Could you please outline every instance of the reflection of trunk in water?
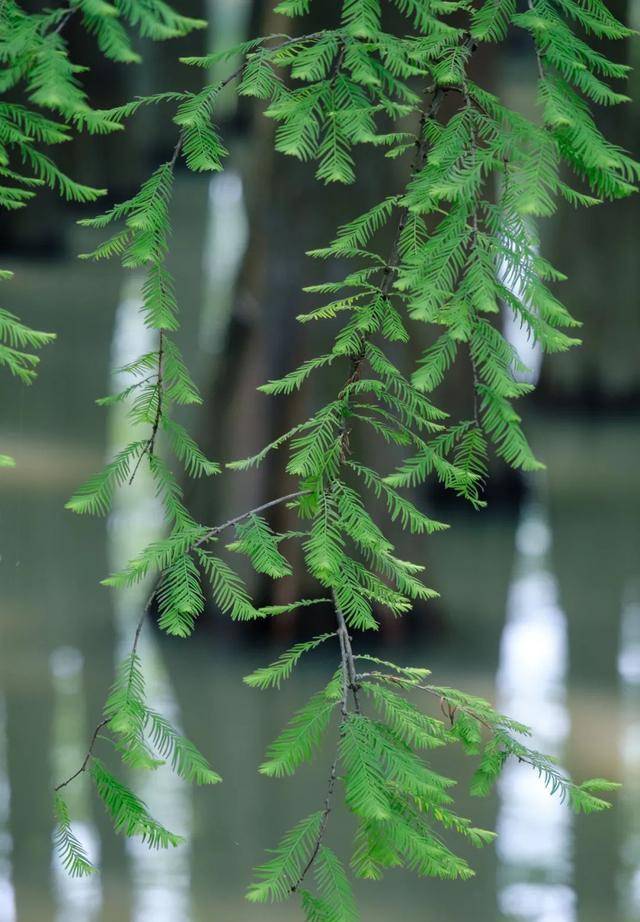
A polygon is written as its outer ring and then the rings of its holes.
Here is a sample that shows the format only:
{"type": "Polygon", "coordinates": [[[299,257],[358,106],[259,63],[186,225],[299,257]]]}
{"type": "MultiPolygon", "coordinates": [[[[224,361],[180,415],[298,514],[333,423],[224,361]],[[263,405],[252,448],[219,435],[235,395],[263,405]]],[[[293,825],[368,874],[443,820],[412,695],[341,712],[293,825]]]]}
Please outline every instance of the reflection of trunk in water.
{"type": "MultiPolygon", "coordinates": [[[[51,768],[55,779],[69,776],[82,761],[86,747],[86,741],[78,735],[78,730],[86,725],[85,703],[83,683],[83,656],[76,647],[57,647],[50,656],[50,666],[53,688],[53,723],[51,768]]],[[[96,875],[76,879],[70,878],[55,851],[53,861],[55,881],[57,922],[96,922],[102,902],[102,890],[100,878],[96,875]]],[[[67,794],[67,800],[70,808],[78,819],[75,825],[76,833],[85,846],[88,853],[99,859],[99,846],[96,827],[91,818],[90,787],[86,777],[67,794]]]]}
{"type": "Polygon", "coordinates": [[[618,668],[622,699],[622,735],[620,740],[622,771],[620,779],[623,785],[621,794],[622,830],[620,853],[620,870],[618,876],[618,890],[621,922],[636,922],[640,917],[640,583],[637,579],[627,584],[622,608],[618,668]]]}
{"type": "Polygon", "coordinates": [[[10,793],[7,763],[6,702],[3,695],[0,699],[0,906],[6,916],[6,922],[15,922],[16,918],[15,892],[12,880],[11,858],[12,854],[12,841],[8,826],[10,801],[10,793]]]}
{"type": "MultiPolygon", "coordinates": [[[[507,604],[507,614],[501,642],[500,663],[496,680],[499,709],[533,728],[533,748],[561,757],[569,729],[569,717],[566,702],[566,687],[568,654],[566,618],[559,604],[556,581],[548,566],[551,535],[540,488],[524,504],[516,537],[516,556],[515,570],[507,604]]],[[[499,781],[500,805],[497,822],[497,851],[500,862],[498,877],[498,902],[500,911],[510,918],[530,922],[573,922],[576,918],[575,894],[571,886],[571,818],[568,805],[550,796],[539,778],[525,765],[508,762],[499,781]]]]}
{"type": "MultiPolygon", "coordinates": [[[[188,844],[177,851],[152,852],[142,843],[129,839],[125,843],[132,888],[130,917],[132,922],[152,919],[156,922],[171,922],[176,919],[189,919],[190,887],[188,844]]],[[[163,518],[161,502],[154,494],[154,487],[145,467],[141,465],[133,484],[126,484],[116,492],[109,530],[109,570],[120,570],[138,549],[163,534],[163,518]]],[[[142,276],[134,275],[127,278],[117,314],[112,347],[112,369],[117,369],[142,352],[155,348],[153,335],[144,324],[140,311],[142,276]]],[[[174,778],[168,770],[145,774],[145,799],[171,830],[187,835],[191,822],[190,797],[185,784],[174,778]]],[[[139,653],[143,662],[149,704],[172,719],[176,710],[169,677],[165,672],[158,654],[156,637],[148,630],[141,639],[139,653]]],[[[116,629],[115,662],[119,663],[130,653],[131,641],[147,592],[146,586],[135,585],[115,594],[115,619],[116,629]]],[[[126,424],[126,409],[120,406],[113,409],[110,419],[116,449],[122,427],[126,424]]]]}

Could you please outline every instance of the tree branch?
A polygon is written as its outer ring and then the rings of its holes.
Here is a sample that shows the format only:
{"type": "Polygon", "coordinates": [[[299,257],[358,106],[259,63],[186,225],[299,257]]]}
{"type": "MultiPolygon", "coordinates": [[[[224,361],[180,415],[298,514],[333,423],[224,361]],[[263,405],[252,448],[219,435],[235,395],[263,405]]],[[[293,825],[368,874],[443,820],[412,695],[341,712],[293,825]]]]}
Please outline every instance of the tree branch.
{"type": "MultiPolygon", "coordinates": [[[[536,58],[539,76],[541,80],[545,79],[546,75],[544,67],[543,58],[534,39],[534,47],[536,58]]],[[[535,7],[533,0],[527,0],[527,5],[529,10],[534,13],[536,12],[535,7]]]]}
{"type": "Polygon", "coordinates": [[[164,331],[160,329],[159,336],[157,378],[156,384],[157,398],[157,405],[152,426],[151,434],[144,448],[139,455],[128,482],[130,486],[133,482],[143,458],[147,455],[152,456],[154,452],[156,438],[162,416],[163,398],[163,364],[164,342],[164,331]]]}
{"type": "Polygon", "coordinates": [[[326,829],[330,812],[332,808],[332,799],[337,777],[337,767],[338,757],[337,753],[332,764],[320,827],[310,856],[306,864],[295,882],[290,889],[290,893],[295,893],[299,888],[315,860],[319,851],[326,829]]]}
{"type": "Polygon", "coordinates": [[[54,791],[57,792],[72,782],[77,777],[86,770],[88,764],[92,756],[93,752],[100,730],[108,723],[108,719],[102,719],[95,728],[91,738],[90,744],[83,761],[80,767],[70,776],[67,779],[55,786],[54,791]]]}
{"type": "MultiPolygon", "coordinates": [[[[211,529],[200,539],[189,548],[188,552],[200,546],[225,530],[248,518],[276,505],[305,495],[306,491],[296,491],[265,503],[230,519],[218,526],[211,529]]],[[[54,791],[58,791],[68,785],[80,775],[86,771],[90,761],[101,730],[110,722],[104,717],[96,726],[92,734],[89,746],[83,761],[79,768],[67,778],[54,787],[54,791]]],[[[144,623],[157,594],[162,574],[161,573],[157,583],[144,605],[136,626],[132,643],[130,654],[132,658],[136,655],[144,623]]],[[[129,676],[131,681],[132,671],[129,676]]]]}
{"type": "MultiPolygon", "coordinates": [[[[337,632],[340,648],[343,679],[343,690],[341,706],[342,719],[341,731],[349,712],[349,689],[352,695],[355,713],[360,714],[359,687],[358,676],[347,623],[337,598],[336,591],[332,588],[332,594],[338,626],[337,632]]],[[[291,887],[291,893],[296,892],[316,859],[325,833],[331,808],[331,801],[337,777],[337,754],[332,766],[327,795],[321,823],[310,857],[297,880],[291,887]]],[[[420,122],[419,134],[416,143],[416,154],[410,172],[410,178],[423,165],[427,151],[427,142],[423,131],[426,120],[436,115],[445,96],[446,89],[437,89],[434,94],[429,105],[424,109],[420,122]]],[[[399,258],[399,239],[406,222],[409,211],[406,206],[401,211],[389,258],[385,267],[380,289],[382,296],[386,298],[391,290],[393,271],[397,266],[399,258]]],[[[360,350],[352,360],[351,371],[342,391],[359,378],[360,367],[365,357],[365,347],[369,336],[362,334],[360,350]]],[[[341,451],[340,457],[342,462],[346,461],[349,455],[349,429],[345,421],[340,435],[341,451]]]]}
{"type": "Polygon", "coordinates": [[[343,675],[343,700],[342,709],[343,717],[347,717],[347,689],[351,690],[353,696],[355,709],[358,714],[360,709],[358,697],[359,686],[357,680],[354,656],[352,651],[351,640],[345,618],[337,599],[336,592],[332,591],[338,627],[337,632],[340,644],[343,675]]]}

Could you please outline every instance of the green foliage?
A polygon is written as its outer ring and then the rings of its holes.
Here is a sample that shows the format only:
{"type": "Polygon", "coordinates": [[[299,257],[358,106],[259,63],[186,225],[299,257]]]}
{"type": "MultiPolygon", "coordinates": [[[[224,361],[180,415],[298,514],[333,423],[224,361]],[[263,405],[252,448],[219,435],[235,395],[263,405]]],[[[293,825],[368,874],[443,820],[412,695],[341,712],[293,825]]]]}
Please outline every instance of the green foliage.
{"type": "Polygon", "coordinates": [[[278,549],[279,536],[275,535],[264,518],[256,515],[251,515],[236,527],[238,540],[226,546],[231,550],[247,555],[256,571],[267,575],[274,579],[283,577],[292,573],[291,566],[278,549]]]}
{"type": "Polygon", "coordinates": [[[114,830],[130,837],[138,837],[152,849],[175,847],[181,843],[181,837],[173,833],[152,817],[143,801],[125,784],[113,775],[92,752],[98,737],[108,733],[126,765],[137,769],[156,770],[168,760],[174,772],[189,782],[200,784],[215,784],[222,780],[195,746],[177,731],[165,717],[147,706],[141,660],[136,652],[137,634],[132,651],[120,666],[113,686],[104,706],[104,718],[96,729],[87,757],[76,774],[56,787],[55,802],[56,826],[55,845],[64,867],[73,876],[82,876],[95,870],[73,832],[67,806],[59,791],[81,772],[89,771],[99,796],[113,822],[114,830]]]}
{"type": "Polygon", "coordinates": [[[147,728],[153,744],[160,755],[165,759],[170,760],[171,766],[174,772],[187,781],[200,785],[220,783],[222,779],[218,773],[211,769],[207,761],[193,744],[187,739],[179,734],[171,724],[162,715],[151,709],[147,709],[147,728]]]}
{"type": "Polygon", "coordinates": [[[132,558],[124,569],[103,580],[103,585],[112,586],[118,588],[132,586],[146,578],[149,573],[155,570],[165,571],[178,560],[205,539],[207,533],[206,529],[193,525],[190,527],[182,526],[171,533],[167,538],[153,542],[143,549],[138,556],[132,558]]]}
{"type": "MultiPolygon", "coordinates": [[[[28,385],[36,379],[39,356],[34,352],[55,340],[56,334],[37,331],[25,325],[10,311],[0,308],[0,367],[4,367],[22,383],[28,385]]],[[[15,463],[12,458],[6,455],[0,455],[0,467],[13,467],[15,463]]],[[[7,270],[0,270],[0,281],[10,279],[14,274],[7,270]]],[[[2,189],[0,189],[0,206],[11,207],[2,202],[2,189]]],[[[21,207],[23,201],[16,207],[21,207]]]]}
{"type": "Polygon", "coordinates": [[[139,768],[155,769],[163,763],[154,757],[146,742],[144,733],[147,717],[144,682],[140,659],[134,651],[121,665],[115,681],[104,707],[104,713],[108,728],[114,735],[125,762],[139,768]]]}
{"type": "Polygon", "coordinates": [[[313,696],[301,710],[296,713],[289,724],[270,746],[267,752],[267,761],[263,762],[259,769],[262,774],[274,777],[292,775],[302,763],[310,760],[319,746],[328,727],[336,702],[329,686],[329,694],[326,688],[313,696]]]}
{"type": "MultiPolygon", "coordinates": [[[[167,829],[150,815],[145,803],[125,784],[113,775],[93,753],[93,747],[100,732],[109,733],[125,764],[136,769],[156,770],[168,760],[174,772],[189,782],[200,784],[215,784],[222,780],[194,745],[177,731],[165,717],[147,706],[142,665],[134,644],[133,651],[120,665],[114,684],[104,706],[104,718],[97,728],[88,755],[79,772],[89,771],[99,796],[112,820],[115,831],[130,837],[138,837],[152,849],[176,847],[183,839],[167,829]]],[[[54,841],[63,866],[73,876],[83,876],[95,870],[73,832],[66,803],[59,791],[68,781],[56,788],[55,807],[57,824],[54,841]]]]}
{"type": "Polygon", "coordinates": [[[210,553],[198,550],[197,555],[201,566],[209,579],[213,598],[220,609],[234,620],[242,621],[258,619],[267,616],[261,610],[256,609],[242,579],[229,565],[225,560],[210,553]]]}
{"type": "Polygon", "coordinates": [[[289,678],[294,668],[305,653],[314,649],[333,636],[333,633],[318,635],[309,641],[298,643],[279,656],[278,660],[266,667],[259,668],[249,675],[244,677],[244,682],[249,686],[264,689],[272,687],[279,688],[282,681],[289,678]]]}
{"type": "MultiPolygon", "coordinates": [[[[80,77],[88,68],[73,62],[65,32],[68,21],[75,19],[94,38],[100,52],[110,61],[122,63],[139,63],[142,59],[132,46],[133,33],[158,41],[183,36],[194,29],[206,26],[206,22],[181,15],[163,0],[117,0],[113,4],[102,0],[78,0],[67,7],[30,12],[13,0],[7,0],[0,8],[0,92],[9,95],[0,102],[0,209],[15,210],[25,207],[41,186],[48,186],[70,202],[91,203],[106,192],[80,183],[69,177],[43,149],[71,140],[76,128],[106,132],[121,128],[121,115],[116,110],[111,115],[92,109],[80,77]]],[[[31,383],[36,374],[37,357],[30,350],[37,349],[54,339],[53,335],[29,329],[10,312],[0,311],[0,363],[24,383],[31,383]]],[[[3,271],[3,279],[11,274],[3,271]]]]}
{"type": "Polygon", "coordinates": [[[192,632],[195,620],[202,610],[204,603],[197,567],[189,553],[182,555],[169,566],[165,568],[157,594],[160,615],[159,626],[169,634],[185,638],[192,632]]]}
{"type": "Polygon", "coordinates": [[[248,889],[247,898],[252,902],[271,902],[287,900],[301,873],[305,863],[311,855],[318,834],[322,826],[323,816],[322,812],[316,812],[298,823],[293,829],[284,836],[277,848],[272,851],[273,857],[270,861],[255,870],[257,881],[248,889]]]}
{"type": "Polygon", "coordinates": [[[124,762],[138,768],[154,770],[169,760],[174,772],[187,780],[200,784],[212,784],[221,781],[220,776],[210,768],[206,760],[191,742],[181,735],[165,717],[147,706],[141,660],[135,650],[121,664],[114,684],[104,708],[106,725],[123,757],[124,762]]]}
{"type": "Polygon", "coordinates": [[[202,92],[190,95],[178,108],[174,120],[182,129],[180,137],[182,149],[188,168],[195,172],[222,170],[222,159],[227,153],[211,123],[216,90],[206,87],[202,92]]]}
{"type": "Polygon", "coordinates": [[[65,507],[79,514],[104,515],[109,511],[115,487],[123,485],[127,480],[135,460],[144,449],[145,442],[136,441],[130,443],[123,449],[98,473],[94,475],[81,486],[67,503],[65,507]]]}
{"type": "Polygon", "coordinates": [[[322,922],[357,922],[360,918],[349,882],[342,864],[334,852],[326,846],[320,846],[314,868],[316,881],[322,899],[314,899],[310,894],[306,894],[306,902],[303,896],[303,906],[306,910],[308,918],[322,922]]]}
{"type": "Polygon", "coordinates": [[[424,748],[429,749],[444,745],[449,741],[441,722],[425,714],[413,704],[391,689],[375,683],[368,683],[365,687],[367,692],[372,698],[375,705],[381,712],[390,727],[409,745],[420,749],[424,748]]]}
{"type": "Polygon", "coordinates": [[[54,799],[54,814],[57,823],[54,835],[54,844],[65,871],[72,877],[80,877],[90,875],[96,870],[86,854],[83,847],[72,831],[67,804],[61,794],[56,793],[54,799]]]}
{"type": "Polygon", "coordinates": [[[345,776],[345,800],[350,809],[359,816],[373,820],[386,820],[391,818],[391,807],[384,776],[374,746],[375,740],[372,723],[366,718],[359,715],[353,715],[345,722],[344,733],[341,743],[341,760],[344,764],[345,776]]]}
{"type": "Polygon", "coordinates": [[[0,365],[5,367],[24,384],[30,384],[36,376],[36,367],[40,358],[30,350],[37,350],[56,339],[55,334],[36,331],[21,323],[17,317],[4,309],[0,309],[0,365]]]}
{"type": "MultiPolygon", "coordinates": [[[[603,136],[591,108],[627,101],[608,81],[624,79],[628,69],[591,47],[587,38],[624,39],[631,34],[599,0],[531,0],[524,12],[511,0],[483,0],[471,8],[464,0],[392,0],[404,20],[397,32],[388,32],[382,0],[343,0],[337,24],[307,35],[254,37],[233,49],[183,61],[204,69],[240,58],[235,71],[196,92],[153,94],[108,110],[91,110],[59,29],[66,15],[80,14],[104,54],[119,62],[135,61],[128,29],[154,39],[175,37],[201,25],[155,0],[80,1],[66,12],[24,13],[10,2],[0,13],[9,25],[0,46],[5,88],[23,87],[26,102],[0,104],[0,142],[30,170],[13,174],[0,162],[7,185],[0,198],[7,208],[21,208],[44,182],[76,201],[91,201],[99,194],[68,179],[39,148],[68,140],[73,128],[98,133],[117,131],[145,105],[172,105],[177,136],[173,152],[130,198],[82,224],[112,233],[85,258],[114,258],[143,274],[141,315],[157,344],[122,369],[123,388],[98,402],[124,404],[136,436],[73,495],[67,506],[76,513],[107,514],[116,490],[132,482],[143,464],[165,509],[166,535],[139,551],[122,571],[103,581],[116,589],[154,578],[149,604],[167,634],[188,636],[205,605],[204,575],[215,606],[234,621],[278,617],[320,602],[334,606],[337,630],[296,645],[244,679],[255,689],[279,688],[306,654],[337,637],[341,664],[325,688],[311,697],[268,748],[262,774],[288,777],[320,750],[335,712],[340,715],[324,806],[292,829],[259,869],[247,896],[252,902],[281,901],[298,892],[310,922],[350,922],[358,917],[344,866],[323,841],[338,787],[357,824],[351,868],[356,876],[378,880],[388,868],[405,867],[423,876],[465,880],[474,872],[450,847],[447,832],[478,847],[494,838],[455,811],[453,780],[433,770],[426,757],[433,748],[459,745],[477,764],[471,793],[487,795],[510,757],[530,765],[548,789],[582,812],[602,810],[612,783],[597,779],[577,785],[546,756],[527,746],[527,729],[477,697],[429,682],[429,671],[354,652],[355,631],[377,630],[382,608],[399,617],[438,594],[422,582],[424,541],[414,540],[418,561],[402,560],[388,536],[389,520],[415,536],[433,535],[447,527],[426,513],[412,492],[433,479],[480,510],[492,452],[513,468],[531,472],[543,467],[528,444],[515,403],[530,393],[523,364],[500,330],[499,313],[509,311],[545,353],[562,352],[577,345],[574,320],[554,292],[564,276],[542,256],[534,222],[555,213],[559,200],[586,207],[634,193],[640,167],[626,152],[603,136]],[[291,492],[213,528],[195,521],[183,502],[179,476],[212,476],[220,471],[172,415],[172,407],[202,400],[174,340],[180,317],[179,296],[166,266],[175,168],[180,158],[191,172],[221,170],[227,151],[214,123],[218,94],[235,80],[239,94],[262,100],[264,114],[275,123],[275,150],[311,164],[319,182],[354,183],[358,156],[405,158],[405,182],[341,224],[333,241],[308,255],[332,262],[326,281],[305,289],[314,303],[297,320],[321,323],[322,351],[259,390],[284,400],[328,372],[341,382],[331,398],[251,457],[226,464],[238,472],[260,465],[271,451],[285,448],[284,472],[296,481],[291,492]],[[479,43],[505,41],[515,29],[525,32],[537,61],[539,118],[531,121],[468,78],[469,63],[479,43]],[[227,554],[244,554],[253,570],[272,579],[288,577],[300,556],[321,597],[257,608],[245,579],[229,565],[227,554]],[[466,418],[456,419],[433,401],[455,362],[468,363],[471,382],[466,418]],[[299,530],[276,533],[266,510],[285,501],[301,520],[299,530]],[[387,443],[394,470],[376,470],[367,463],[366,449],[373,438],[387,443]],[[426,324],[429,344],[412,368],[403,348],[426,324]],[[284,556],[281,544],[300,540],[300,554],[284,556]],[[236,538],[214,548],[222,532],[232,527],[236,538]],[[574,175],[577,189],[565,181],[565,167],[574,175]],[[313,891],[301,887],[312,870],[313,891]]],[[[147,704],[136,642],[111,691],[86,761],[116,829],[159,848],[179,839],[151,818],[143,802],[104,768],[92,753],[101,730],[112,738],[125,764],[154,771],[166,760],[184,778],[208,785],[221,780],[198,751],[147,704]]],[[[49,341],[0,313],[0,362],[27,381],[33,377],[33,350],[49,341]]],[[[90,866],[72,833],[66,807],[58,805],[60,853],[71,873],[86,873],[90,866]]],[[[293,17],[306,15],[312,0],[282,0],[276,12],[293,17]]]]}
{"type": "Polygon", "coordinates": [[[98,794],[113,823],[114,829],[117,833],[122,833],[128,837],[139,837],[150,848],[155,849],[175,847],[182,843],[182,838],[167,829],[150,815],[144,802],[113,775],[109,772],[101,761],[94,759],[91,768],[91,773],[98,794]]]}

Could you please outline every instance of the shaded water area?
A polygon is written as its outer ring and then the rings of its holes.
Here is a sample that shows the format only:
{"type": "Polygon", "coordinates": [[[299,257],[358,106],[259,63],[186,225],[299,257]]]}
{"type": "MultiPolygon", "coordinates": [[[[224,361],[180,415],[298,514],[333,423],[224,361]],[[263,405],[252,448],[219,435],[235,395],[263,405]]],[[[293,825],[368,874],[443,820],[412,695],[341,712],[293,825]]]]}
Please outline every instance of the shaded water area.
{"type": "MultiPolygon", "coordinates": [[[[46,330],[54,325],[60,341],[45,354],[36,390],[10,389],[3,407],[2,448],[16,457],[17,467],[0,480],[2,636],[0,646],[0,921],[5,922],[267,922],[300,918],[298,906],[252,907],[242,899],[251,869],[286,828],[322,802],[331,755],[327,752],[292,779],[269,780],[256,773],[267,743],[335,666],[334,656],[316,652],[280,692],[260,693],[241,684],[241,676],[280,653],[281,640],[238,638],[219,615],[187,642],[159,636],[148,624],[141,649],[151,699],[195,740],[226,780],[218,787],[195,791],[164,770],[132,780],[160,819],[187,838],[184,847],[167,855],[116,838],[83,779],[68,794],[79,833],[102,868],[100,876],[81,881],[67,879],[52,855],[51,786],[80,764],[116,664],[128,650],[142,593],[114,594],[97,583],[161,528],[160,511],[143,477],[119,496],[109,520],[78,519],[62,509],[70,493],[123,438],[121,416],[95,408],[92,401],[113,387],[112,369],[144,348],[145,331],[136,319],[139,280],[113,266],[87,266],[69,259],[14,264],[13,309],[46,330]]],[[[428,561],[430,582],[442,595],[424,614],[410,642],[400,630],[384,637],[384,654],[392,659],[430,666],[436,684],[455,685],[490,698],[509,714],[532,725],[535,745],[554,754],[572,776],[609,776],[625,784],[611,812],[587,819],[573,817],[525,766],[509,765],[494,798],[475,802],[464,793],[472,765],[454,750],[434,754],[434,764],[460,780],[459,811],[500,834],[495,846],[469,855],[478,876],[467,884],[423,880],[391,871],[383,883],[356,885],[364,919],[436,922],[515,920],[526,922],[640,921],[640,493],[637,470],[640,427],[632,415],[584,418],[531,410],[527,423],[534,447],[548,464],[548,473],[526,483],[521,502],[498,502],[480,514],[447,508],[450,531],[414,544],[412,557],[428,561]]],[[[177,197],[175,266],[187,320],[183,343],[194,362],[206,367],[215,332],[206,307],[211,301],[212,254],[229,264],[242,239],[242,227],[224,234],[224,207],[233,207],[240,190],[232,175],[211,188],[203,181],[182,179],[177,197]],[[223,223],[210,227],[211,195],[223,223]]],[[[339,809],[331,817],[329,840],[343,853],[353,824],[339,809]]],[[[70,251],[83,249],[83,240],[71,240],[70,251]]]]}

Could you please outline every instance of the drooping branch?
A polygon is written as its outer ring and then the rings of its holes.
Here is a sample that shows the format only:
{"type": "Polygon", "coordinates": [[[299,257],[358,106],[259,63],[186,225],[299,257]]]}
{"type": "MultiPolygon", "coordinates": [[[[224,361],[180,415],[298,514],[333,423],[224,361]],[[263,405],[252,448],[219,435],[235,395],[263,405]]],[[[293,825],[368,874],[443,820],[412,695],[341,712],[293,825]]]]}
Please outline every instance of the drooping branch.
{"type": "MultiPolygon", "coordinates": [[[[269,501],[236,516],[219,525],[212,528],[201,538],[193,543],[191,550],[201,546],[226,530],[249,518],[277,505],[299,498],[304,495],[304,491],[296,491],[269,501]]],[[[94,729],[87,752],[79,768],[63,781],[54,787],[54,791],[59,791],[70,783],[87,770],[95,748],[101,730],[109,725],[109,719],[102,718],[94,729]]],[[[137,651],[143,627],[149,613],[156,598],[162,578],[161,573],[155,587],[148,597],[142,609],[140,616],[137,622],[130,650],[130,656],[133,664],[137,651]]],[[[133,665],[128,678],[131,683],[133,665]]]]}
{"type": "MultiPolygon", "coordinates": [[[[355,714],[361,714],[361,707],[359,697],[359,677],[357,673],[349,629],[334,588],[332,594],[338,627],[337,632],[339,643],[343,679],[341,709],[342,718],[339,730],[341,735],[349,713],[349,691],[352,695],[355,714]]],[[[416,150],[409,174],[408,183],[423,166],[428,154],[428,143],[425,132],[426,121],[436,117],[446,95],[446,88],[439,87],[432,92],[431,99],[426,103],[421,115],[416,142],[416,150]]],[[[308,860],[298,878],[291,887],[291,893],[296,892],[317,858],[327,827],[331,806],[331,800],[335,786],[338,755],[332,766],[327,796],[320,826],[308,860]]],[[[391,291],[395,270],[398,264],[400,239],[409,214],[408,205],[401,209],[389,256],[386,262],[380,287],[380,295],[386,299],[391,291]]],[[[350,372],[342,392],[359,379],[361,366],[365,359],[369,334],[362,334],[360,348],[352,359],[350,372]]],[[[349,429],[345,421],[340,434],[340,463],[344,465],[350,454],[349,429]]],[[[467,43],[471,54],[475,47],[472,42],[467,43]]],[[[333,488],[331,484],[326,489],[330,492],[333,488]]]]}

